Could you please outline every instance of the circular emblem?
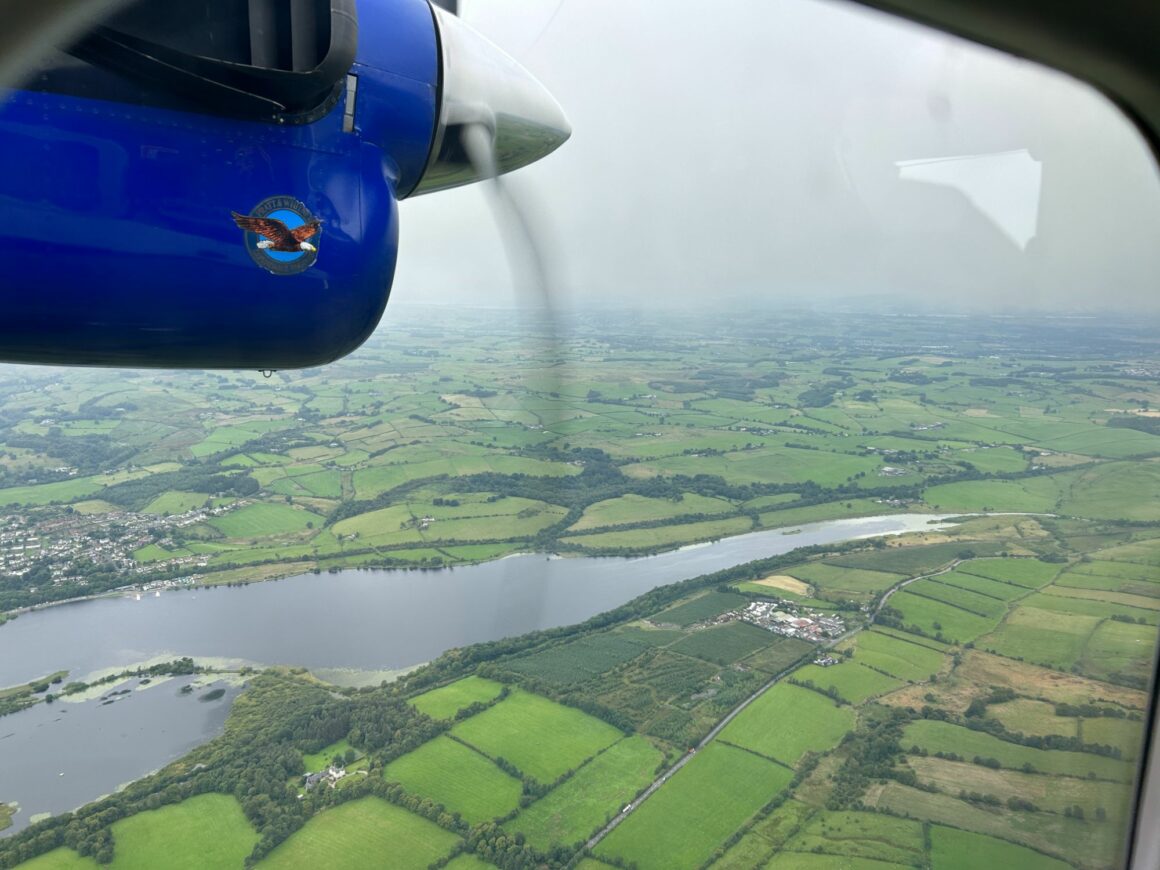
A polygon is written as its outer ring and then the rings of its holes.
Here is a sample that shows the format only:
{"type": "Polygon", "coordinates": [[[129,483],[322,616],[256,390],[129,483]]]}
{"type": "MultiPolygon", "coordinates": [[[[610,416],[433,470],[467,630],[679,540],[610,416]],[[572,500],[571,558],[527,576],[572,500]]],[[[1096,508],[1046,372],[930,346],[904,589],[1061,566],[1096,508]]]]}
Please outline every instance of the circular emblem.
{"type": "Polygon", "coordinates": [[[244,243],[249,254],[256,264],[274,274],[289,275],[300,273],[312,266],[317,259],[322,233],[321,224],[300,201],[290,196],[274,196],[266,199],[253,208],[248,216],[232,212],[233,220],[244,232],[244,243]]]}

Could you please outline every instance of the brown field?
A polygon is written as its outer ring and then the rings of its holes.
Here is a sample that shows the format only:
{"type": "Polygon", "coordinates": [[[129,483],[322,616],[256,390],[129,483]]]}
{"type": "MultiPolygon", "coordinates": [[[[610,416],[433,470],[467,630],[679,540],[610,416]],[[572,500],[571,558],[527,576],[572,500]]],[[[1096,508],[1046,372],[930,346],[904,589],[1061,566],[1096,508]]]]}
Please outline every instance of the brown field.
{"type": "Polygon", "coordinates": [[[815,769],[799,786],[794,793],[795,799],[815,807],[823,807],[832,790],[831,778],[841,766],[843,759],[839,758],[835,752],[823,757],[815,769]]]}
{"type": "Polygon", "coordinates": [[[973,699],[986,693],[988,687],[1003,686],[1015,689],[1021,696],[1039,698],[1052,702],[1078,703],[1102,700],[1135,709],[1143,709],[1147,696],[1140,691],[1052,670],[975,650],[964,650],[962,664],[947,675],[945,666],[937,684],[920,683],[903,687],[876,700],[881,704],[919,709],[926,704],[933,703],[952,712],[963,714],[973,699]],[[932,702],[924,698],[929,692],[937,699],[932,702]]]}
{"type": "Polygon", "coordinates": [[[796,578],[786,575],[771,575],[754,582],[760,585],[780,589],[803,596],[812,596],[812,590],[808,584],[796,578]]]}
{"type": "Polygon", "coordinates": [[[907,756],[907,762],[922,783],[933,783],[945,794],[956,795],[962,790],[993,795],[1004,801],[1013,796],[1029,800],[1041,809],[1062,813],[1070,806],[1079,805],[1093,818],[1097,806],[1104,807],[1112,824],[1122,824],[1125,804],[1130,797],[1121,783],[1092,782],[1077,778],[1024,773],[1012,770],[993,770],[979,765],[952,762],[930,757],[907,756]]]}
{"type": "Polygon", "coordinates": [[[1148,698],[1145,692],[1056,671],[974,650],[964,652],[962,664],[956,670],[954,679],[969,681],[979,687],[994,686],[1011,687],[1022,695],[1042,698],[1055,702],[1079,703],[1097,700],[1104,700],[1135,709],[1144,709],[1148,698]]]}
{"type": "Polygon", "coordinates": [[[877,703],[898,707],[908,707],[918,710],[929,703],[960,714],[964,712],[975,697],[983,693],[982,688],[967,681],[953,678],[944,679],[940,673],[940,680],[937,684],[921,683],[906,686],[876,699],[877,703]],[[928,693],[934,695],[936,699],[933,703],[924,698],[928,693]]]}

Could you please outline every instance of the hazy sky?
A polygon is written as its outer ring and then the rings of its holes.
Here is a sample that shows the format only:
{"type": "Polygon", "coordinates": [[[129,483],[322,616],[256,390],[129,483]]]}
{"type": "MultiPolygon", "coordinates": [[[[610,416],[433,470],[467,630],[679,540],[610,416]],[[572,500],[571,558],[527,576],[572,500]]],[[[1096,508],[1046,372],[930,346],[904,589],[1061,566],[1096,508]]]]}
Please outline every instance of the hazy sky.
{"type": "MultiPolygon", "coordinates": [[[[791,302],[901,294],[930,303],[991,309],[1160,306],[1160,184],[1141,138],[1101,96],[1061,75],[852,6],[815,0],[462,0],[462,17],[528,67],[555,95],[573,122],[574,136],[557,153],[508,177],[529,202],[561,300],[640,304],[766,299],[791,302]]],[[[511,274],[486,198],[476,186],[403,202],[396,302],[514,303],[511,274]]]]}

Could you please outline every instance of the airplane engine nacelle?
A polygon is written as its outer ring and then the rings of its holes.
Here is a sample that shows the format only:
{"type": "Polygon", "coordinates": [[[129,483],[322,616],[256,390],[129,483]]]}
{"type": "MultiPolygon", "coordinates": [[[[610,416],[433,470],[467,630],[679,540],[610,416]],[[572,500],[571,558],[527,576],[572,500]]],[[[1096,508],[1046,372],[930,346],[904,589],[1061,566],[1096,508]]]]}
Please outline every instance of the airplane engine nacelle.
{"type": "Polygon", "coordinates": [[[421,0],[308,0],[277,4],[267,0],[188,0],[181,4],[147,0],[135,4],[65,52],[57,52],[0,106],[0,288],[0,361],[91,365],[281,369],[322,364],[352,351],[374,331],[387,302],[398,251],[398,198],[414,192],[425,176],[446,165],[434,146],[447,129],[440,92],[455,93],[445,72],[449,40],[440,40],[435,12],[421,0]]]}

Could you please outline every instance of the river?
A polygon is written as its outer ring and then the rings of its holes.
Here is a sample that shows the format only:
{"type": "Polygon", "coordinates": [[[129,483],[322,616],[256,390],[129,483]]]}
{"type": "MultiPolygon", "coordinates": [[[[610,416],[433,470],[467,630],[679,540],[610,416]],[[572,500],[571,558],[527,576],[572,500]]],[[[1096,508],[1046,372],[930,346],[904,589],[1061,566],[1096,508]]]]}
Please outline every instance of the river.
{"type": "MultiPolygon", "coordinates": [[[[449,648],[575,623],[624,603],[650,589],[800,547],[931,528],[943,515],[900,514],[823,522],[747,534],[641,558],[560,558],[526,554],[472,566],[425,571],[347,570],[232,587],[211,587],[77,602],[27,613],[0,627],[0,686],[18,685],[61,669],[73,680],[151,660],[184,656],[257,665],[300,665],[324,674],[330,670],[386,671],[406,668],[430,660],[449,648]]],[[[70,810],[166,763],[220,732],[232,694],[189,715],[195,701],[164,684],[108,706],[95,701],[38,706],[0,719],[0,799],[22,805],[6,834],[25,826],[33,813],[70,810]],[[20,764],[20,757],[44,759],[46,763],[20,764]]]]}

